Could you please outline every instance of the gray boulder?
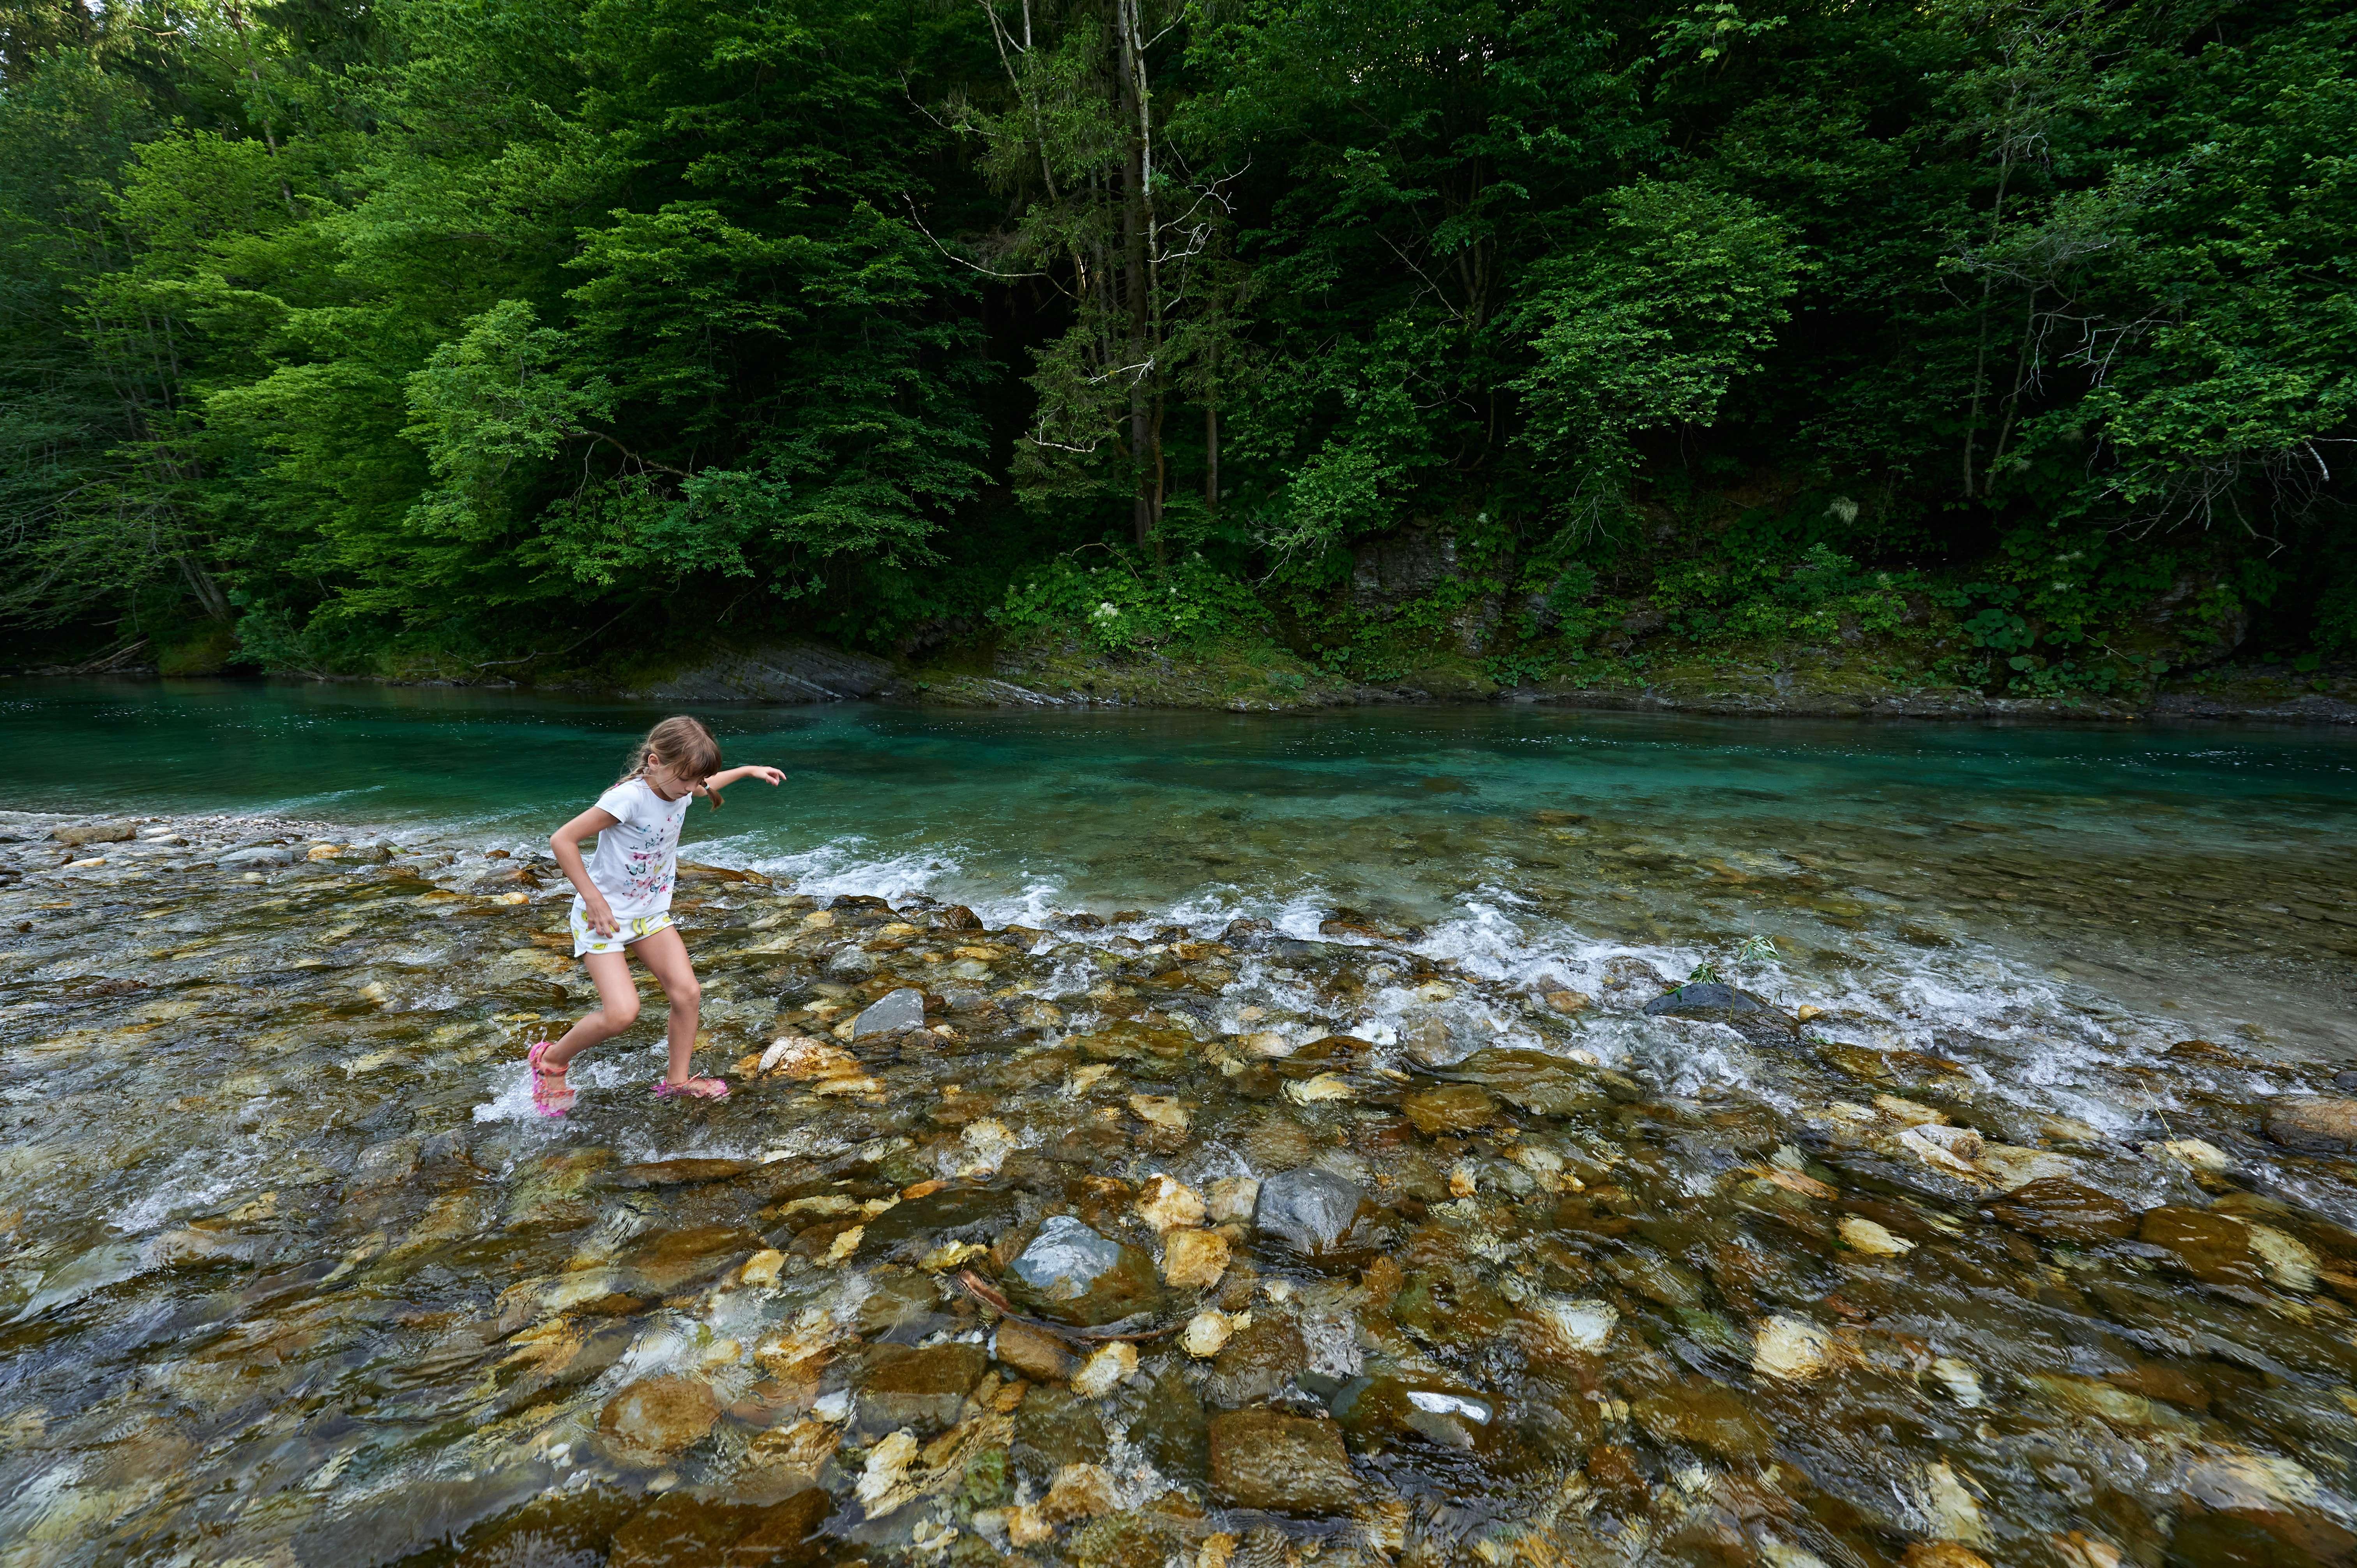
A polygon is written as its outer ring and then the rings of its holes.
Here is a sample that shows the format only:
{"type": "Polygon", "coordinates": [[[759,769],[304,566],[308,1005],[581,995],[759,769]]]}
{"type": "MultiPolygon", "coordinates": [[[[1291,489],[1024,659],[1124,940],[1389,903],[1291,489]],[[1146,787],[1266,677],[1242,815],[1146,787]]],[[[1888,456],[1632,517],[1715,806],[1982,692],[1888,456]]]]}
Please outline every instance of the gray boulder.
{"type": "Polygon", "coordinates": [[[1010,1294],[1057,1320],[1082,1326],[1100,1325],[1158,1307],[1164,1295],[1151,1260],[1141,1249],[1107,1239],[1071,1215],[1050,1217],[1009,1268],[1010,1294]]]}
{"type": "Polygon", "coordinates": [[[134,827],[128,822],[82,822],[62,825],[51,830],[49,836],[55,842],[70,847],[130,841],[134,836],[134,827]]]}
{"type": "Polygon", "coordinates": [[[1797,1035],[1799,1027],[1797,1021],[1748,991],[1717,982],[1689,983],[1647,1003],[1642,1010],[1645,1015],[1723,1023],[1749,1036],[1757,1033],[1797,1035]]]}
{"type": "Polygon", "coordinates": [[[294,863],[298,857],[296,851],[290,847],[259,845],[231,852],[219,856],[218,864],[224,865],[283,865],[294,863]]]}
{"type": "Polygon", "coordinates": [[[1366,1195],[1351,1181],[1320,1169],[1306,1166],[1280,1174],[1262,1183],[1254,1212],[1254,1227],[1281,1239],[1299,1252],[1314,1257],[1333,1250],[1351,1229],[1366,1195]]]}
{"type": "Polygon", "coordinates": [[[904,987],[888,993],[856,1015],[853,1022],[852,1034],[855,1039],[920,1027],[924,1023],[923,993],[915,988],[904,987]]]}

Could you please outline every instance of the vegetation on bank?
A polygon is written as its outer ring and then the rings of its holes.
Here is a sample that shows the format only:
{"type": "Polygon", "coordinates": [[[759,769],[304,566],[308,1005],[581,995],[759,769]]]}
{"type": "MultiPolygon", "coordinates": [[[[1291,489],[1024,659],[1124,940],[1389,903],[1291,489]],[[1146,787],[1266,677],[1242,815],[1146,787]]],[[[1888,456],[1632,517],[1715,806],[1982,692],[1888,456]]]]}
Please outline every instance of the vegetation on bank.
{"type": "Polygon", "coordinates": [[[1151,0],[694,5],[677,0],[131,1],[16,10],[0,18],[0,532],[6,615],[25,657],[356,672],[628,681],[719,639],[817,635],[952,676],[1032,660],[1219,669],[1216,684],[1282,700],[1349,684],[1598,686],[1813,671],[1885,687],[2128,699],[2236,652],[2274,657],[2295,692],[2357,652],[2357,532],[2351,517],[2357,19],[2318,0],[2195,5],[1500,3],[1454,7],[1151,0]]]}

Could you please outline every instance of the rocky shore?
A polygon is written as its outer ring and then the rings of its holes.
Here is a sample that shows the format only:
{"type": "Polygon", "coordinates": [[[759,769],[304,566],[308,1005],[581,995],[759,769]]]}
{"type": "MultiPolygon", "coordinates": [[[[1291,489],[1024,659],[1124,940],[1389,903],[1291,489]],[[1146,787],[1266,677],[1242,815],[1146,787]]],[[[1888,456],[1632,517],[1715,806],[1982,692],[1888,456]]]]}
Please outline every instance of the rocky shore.
{"type": "Polygon", "coordinates": [[[936,899],[807,896],[742,868],[683,866],[678,914],[705,983],[699,1066],[733,1080],[728,1101],[683,1109],[646,1093],[661,1017],[580,1070],[581,1104],[562,1121],[531,1113],[521,1052],[589,1003],[551,865],[508,848],[347,838],[323,825],[235,819],[81,821],[15,814],[1,822],[0,958],[13,1112],[5,1192],[6,1529],[13,1560],[522,1563],[1292,1566],[1648,1561],[1749,1564],[2326,1563],[2357,1550],[2346,1455],[2357,1395],[2357,1232],[2348,1229],[2357,1105],[2319,1069],[2109,1024],[2098,1077],[2043,1084],[1964,1033],[1924,1049],[1903,1010],[1840,1005],[1781,974],[1681,986],[1633,950],[1501,981],[1424,950],[1419,932],[1339,911],[1313,940],[1243,919],[1200,930],[1139,911],[996,926],[936,899]]]}

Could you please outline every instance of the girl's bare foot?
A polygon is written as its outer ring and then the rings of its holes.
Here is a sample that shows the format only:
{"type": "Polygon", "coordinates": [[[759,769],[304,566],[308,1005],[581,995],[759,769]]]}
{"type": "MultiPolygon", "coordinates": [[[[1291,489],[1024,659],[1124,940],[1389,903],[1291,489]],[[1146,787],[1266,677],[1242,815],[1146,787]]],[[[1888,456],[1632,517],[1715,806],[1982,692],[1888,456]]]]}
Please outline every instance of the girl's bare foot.
{"type": "Polygon", "coordinates": [[[681,1097],[702,1100],[725,1100],[730,1092],[727,1085],[720,1079],[705,1077],[693,1077],[675,1083],[668,1079],[658,1080],[651,1088],[658,1098],[681,1097]]]}

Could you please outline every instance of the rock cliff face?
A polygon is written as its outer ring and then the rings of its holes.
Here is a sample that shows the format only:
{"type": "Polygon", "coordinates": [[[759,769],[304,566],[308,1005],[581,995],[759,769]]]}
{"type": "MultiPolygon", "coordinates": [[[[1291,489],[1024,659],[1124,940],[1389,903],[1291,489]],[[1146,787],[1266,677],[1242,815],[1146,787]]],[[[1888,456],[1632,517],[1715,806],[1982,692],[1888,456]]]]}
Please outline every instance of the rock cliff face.
{"type": "Polygon", "coordinates": [[[717,649],[696,664],[648,685],[620,694],[636,699],[686,702],[751,701],[772,703],[823,703],[872,697],[890,681],[893,670],[886,660],[864,654],[803,644],[717,649]]]}

